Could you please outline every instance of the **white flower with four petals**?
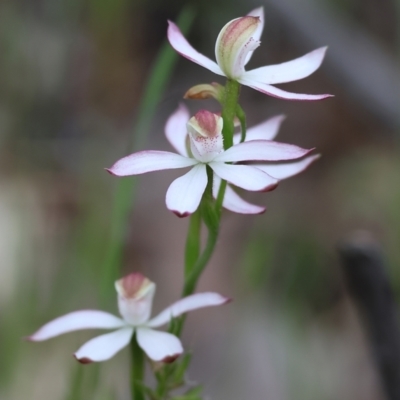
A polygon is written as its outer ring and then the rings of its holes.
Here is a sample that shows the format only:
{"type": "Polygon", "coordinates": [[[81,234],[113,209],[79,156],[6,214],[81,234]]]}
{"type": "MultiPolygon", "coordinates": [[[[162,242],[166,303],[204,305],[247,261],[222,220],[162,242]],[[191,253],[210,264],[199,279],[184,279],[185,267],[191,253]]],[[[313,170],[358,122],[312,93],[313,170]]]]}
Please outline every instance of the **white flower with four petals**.
{"type": "Polygon", "coordinates": [[[173,319],[189,311],[205,307],[223,305],[231,300],[216,293],[199,293],[180,299],[155,317],[150,319],[153,297],[156,289],[156,285],[140,273],[133,273],[116,282],[116,289],[118,293],[118,305],[122,319],[104,311],[88,310],[77,311],[67,314],[47,323],[27,339],[33,341],[43,341],[69,332],[87,329],[117,329],[116,331],[96,337],[85,343],[74,355],[77,360],[83,364],[108,360],[123,348],[129,344],[134,333],[139,345],[149,358],[155,361],[170,362],[174,361],[183,351],[182,345],[178,337],[170,333],[157,331],[153,329],[169,323],[173,319]]]}

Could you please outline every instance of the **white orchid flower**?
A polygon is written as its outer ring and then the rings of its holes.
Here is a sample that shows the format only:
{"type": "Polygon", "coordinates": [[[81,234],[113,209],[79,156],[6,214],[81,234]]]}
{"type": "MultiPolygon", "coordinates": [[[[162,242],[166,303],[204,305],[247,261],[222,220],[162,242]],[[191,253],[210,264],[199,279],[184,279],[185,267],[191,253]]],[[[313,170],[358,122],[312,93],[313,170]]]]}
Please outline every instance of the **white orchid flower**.
{"type": "Polygon", "coordinates": [[[322,47],[294,60],[275,65],[266,66],[246,71],[245,66],[250,59],[254,50],[259,46],[264,24],[264,15],[263,6],[252,11],[246,16],[232,20],[225,25],[220,32],[216,41],[215,52],[217,63],[195,50],[187,41],[179,29],[173,22],[169,21],[168,38],[171,45],[176,51],[184,57],[208,69],[216,74],[221,75],[273,97],[290,100],[321,100],[332,96],[328,94],[316,95],[291,93],[277,88],[271,85],[299,80],[307,77],[319,68],[324,57],[327,47],[322,47]]]}
{"type": "Polygon", "coordinates": [[[46,324],[27,339],[33,341],[43,341],[69,332],[87,329],[117,329],[117,330],[94,338],[85,343],[74,355],[77,360],[83,364],[108,360],[123,348],[129,344],[134,333],[138,344],[150,359],[167,363],[173,361],[184,351],[179,338],[170,333],[157,331],[153,329],[169,323],[173,319],[189,311],[205,307],[223,305],[231,300],[216,293],[202,293],[194,294],[179,300],[152,319],[150,317],[156,285],[140,273],[133,273],[114,283],[118,294],[118,305],[122,319],[104,311],[86,310],[73,312],[60,317],[46,324]]]}
{"type": "Polygon", "coordinates": [[[143,151],[132,154],[117,161],[108,171],[112,174],[118,176],[136,175],[159,170],[192,167],[190,171],[173,181],[166,194],[166,202],[167,208],[182,217],[192,214],[198,207],[208,182],[206,167],[208,165],[213,171],[217,179],[223,179],[234,185],[249,191],[267,191],[275,189],[279,181],[260,169],[250,165],[232,164],[247,161],[283,161],[301,158],[312,150],[308,150],[292,145],[266,140],[255,140],[237,144],[224,151],[222,133],[223,119],[218,115],[202,109],[193,117],[189,119],[189,112],[184,106],[180,106],[169,119],[166,124],[165,131],[167,138],[179,154],[162,151],[143,151]],[[189,142],[187,147],[187,137],[189,142]]]}

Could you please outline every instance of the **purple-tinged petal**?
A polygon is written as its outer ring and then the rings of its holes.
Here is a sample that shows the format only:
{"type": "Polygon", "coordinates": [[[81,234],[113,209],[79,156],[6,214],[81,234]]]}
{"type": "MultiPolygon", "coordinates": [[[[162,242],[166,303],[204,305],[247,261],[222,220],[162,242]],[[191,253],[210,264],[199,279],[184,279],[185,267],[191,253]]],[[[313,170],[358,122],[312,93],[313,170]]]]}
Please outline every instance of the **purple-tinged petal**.
{"type": "Polygon", "coordinates": [[[193,62],[194,62],[202,66],[219,75],[225,76],[224,74],[218,65],[213,61],[207,57],[203,55],[194,49],[187,41],[177,26],[172,22],[168,21],[169,25],[167,35],[169,41],[171,45],[179,54],[193,62]]]}
{"type": "Polygon", "coordinates": [[[187,108],[184,104],[180,104],[176,110],[169,118],[166,123],[165,128],[165,134],[168,140],[178,153],[184,156],[188,157],[186,145],[187,131],[186,125],[190,117],[189,112],[187,108]]]}
{"type": "Polygon", "coordinates": [[[141,327],[136,330],[137,341],[139,345],[149,358],[155,361],[160,361],[166,363],[171,363],[183,353],[183,348],[179,339],[175,336],[169,333],[156,331],[145,327],[141,327]]]}
{"type": "MultiPolygon", "coordinates": [[[[253,34],[252,36],[255,41],[259,41],[264,28],[264,8],[262,7],[258,7],[247,14],[247,16],[258,17],[260,21],[260,22],[256,30],[253,34]]],[[[253,52],[252,50],[251,52],[249,52],[246,58],[245,64],[247,64],[252,56],[253,52]]]]}
{"type": "Polygon", "coordinates": [[[36,341],[43,341],[69,332],[87,329],[112,329],[119,328],[126,326],[126,322],[115,316],[106,312],[94,310],[82,310],[80,311],[72,312],[57,318],[47,323],[32,335],[26,338],[27,340],[36,341]]]}
{"type": "Polygon", "coordinates": [[[303,94],[293,93],[282,90],[275,87],[255,80],[250,77],[247,77],[247,72],[246,75],[237,80],[243,85],[248,86],[252,88],[270,96],[282,99],[289,100],[312,101],[322,100],[333,96],[334,95],[326,94],[319,95],[303,94]]]}
{"type": "MultiPolygon", "coordinates": [[[[261,214],[265,212],[266,208],[261,206],[255,205],[248,202],[243,199],[228,185],[225,190],[225,193],[223,201],[223,207],[233,212],[243,214],[261,214]]],[[[221,179],[214,173],[213,180],[213,197],[217,198],[221,182],[221,179]]]]}
{"type": "Polygon", "coordinates": [[[307,150],[294,145],[272,141],[262,140],[253,140],[248,142],[246,141],[233,146],[227,150],[215,157],[213,161],[222,162],[260,161],[277,161],[297,159],[309,153],[312,149],[307,150]]]}
{"type": "Polygon", "coordinates": [[[259,17],[247,16],[232,20],[223,27],[218,36],[215,49],[216,59],[218,64],[227,77],[234,79],[240,78],[245,72],[245,66],[249,53],[254,51],[259,46],[260,42],[254,39],[253,35],[261,23],[259,17]]]}
{"type": "Polygon", "coordinates": [[[143,174],[149,172],[168,169],[174,169],[183,168],[195,165],[197,161],[193,159],[169,152],[151,150],[149,151],[143,151],[134,153],[119,160],[109,169],[107,171],[116,176],[125,176],[143,174]]]}
{"type": "Polygon", "coordinates": [[[317,154],[305,158],[298,161],[287,163],[288,162],[277,164],[252,164],[252,166],[256,167],[267,173],[277,179],[281,180],[289,178],[302,172],[312,164],[316,160],[321,156],[317,154]]]}
{"type": "Polygon", "coordinates": [[[128,327],[93,338],[80,347],[78,351],[74,355],[79,362],[83,364],[87,364],[93,362],[99,362],[107,360],[114,356],[116,353],[129,344],[134,331],[134,327],[128,327]]]}
{"type": "Polygon", "coordinates": [[[206,166],[203,164],[198,164],[189,171],[189,172],[173,181],[169,187],[166,196],[166,207],[180,217],[185,217],[193,213],[198,207],[207,184],[207,179],[206,166]]]}
{"type": "Polygon", "coordinates": [[[327,47],[322,47],[294,60],[275,65],[266,66],[254,69],[246,72],[245,79],[250,79],[268,84],[276,84],[289,82],[299,80],[307,77],[317,70],[323,61],[327,47]]]}
{"type": "Polygon", "coordinates": [[[254,167],[245,165],[232,165],[219,162],[211,162],[209,165],[219,177],[233,184],[234,185],[250,191],[269,191],[275,189],[279,181],[260,170],[254,167]]]}
{"type": "MultiPolygon", "coordinates": [[[[259,124],[248,129],[246,133],[246,137],[245,141],[258,140],[273,140],[277,135],[282,122],[286,117],[283,115],[279,115],[272,117],[265,121],[259,124]]],[[[235,134],[234,139],[234,143],[236,144],[240,143],[241,137],[241,133],[235,134]]]]}
{"type": "Polygon", "coordinates": [[[157,327],[161,326],[170,322],[172,318],[175,318],[187,312],[206,307],[223,305],[227,303],[231,300],[217,293],[207,292],[205,293],[199,293],[188,296],[179,300],[164,310],[159,314],[155,317],[150,320],[146,325],[150,327],[157,327]]]}

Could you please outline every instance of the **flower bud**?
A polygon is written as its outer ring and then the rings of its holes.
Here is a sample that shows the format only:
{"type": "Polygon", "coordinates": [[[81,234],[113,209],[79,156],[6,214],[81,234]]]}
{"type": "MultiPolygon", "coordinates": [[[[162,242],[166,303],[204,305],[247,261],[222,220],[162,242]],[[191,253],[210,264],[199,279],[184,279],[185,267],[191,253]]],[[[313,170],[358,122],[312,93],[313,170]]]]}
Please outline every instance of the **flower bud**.
{"type": "Polygon", "coordinates": [[[222,103],[223,97],[224,87],[218,83],[214,82],[210,84],[201,84],[194,86],[187,91],[184,96],[185,99],[204,99],[213,98],[222,103]]]}

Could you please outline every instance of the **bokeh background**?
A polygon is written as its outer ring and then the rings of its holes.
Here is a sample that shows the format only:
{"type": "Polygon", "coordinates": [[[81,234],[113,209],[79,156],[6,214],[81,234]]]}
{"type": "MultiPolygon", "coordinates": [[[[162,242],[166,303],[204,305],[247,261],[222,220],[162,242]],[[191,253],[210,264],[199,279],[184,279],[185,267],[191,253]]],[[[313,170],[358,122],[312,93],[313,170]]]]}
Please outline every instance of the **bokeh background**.
{"type": "MultiPolygon", "coordinates": [[[[224,23],[263,4],[267,18],[261,44],[248,67],[285,62],[323,45],[330,45],[324,65],[309,78],[281,86],[288,91],[335,94],[335,98],[320,102],[286,102],[243,87],[241,98],[250,126],[278,113],[287,115],[277,140],[317,149],[323,156],[302,175],[281,183],[276,192],[246,195],[248,199],[269,206],[263,216],[242,216],[226,212],[217,250],[200,283],[199,290],[218,291],[235,299],[229,306],[195,312],[188,319],[184,335],[185,347],[194,351],[189,380],[204,383],[205,398],[271,400],[384,400],[383,393],[364,326],[347,290],[337,252],[337,243],[355,230],[367,230],[380,242],[385,252],[389,277],[397,300],[400,296],[400,211],[399,102],[400,6],[399,0],[278,0],[242,1],[192,1],[196,16],[188,35],[193,46],[213,58],[215,38],[224,23]]],[[[103,282],[102,269],[110,236],[113,203],[117,181],[103,170],[126,153],[127,144],[134,136],[138,109],[152,65],[166,37],[167,19],[176,20],[187,0],[1,0],[0,11],[0,398],[5,400],[68,399],[129,399],[128,350],[103,365],[80,366],[71,355],[94,332],[80,332],[35,345],[21,340],[45,322],[61,314],[81,308],[102,308],[116,313],[116,297],[100,295],[105,284],[112,293],[113,281],[103,282]]],[[[178,219],[164,207],[165,191],[178,172],[158,172],[137,179],[133,208],[127,222],[121,273],[140,270],[158,284],[155,312],[178,298],[181,289],[184,243],[188,220],[178,219]]],[[[163,125],[190,86],[223,79],[180,57],[160,99],[143,147],[170,150],[163,134],[163,125]]],[[[193,112],[205,107],[218,111],[216,102],[187,102],[193,112]]]]}

